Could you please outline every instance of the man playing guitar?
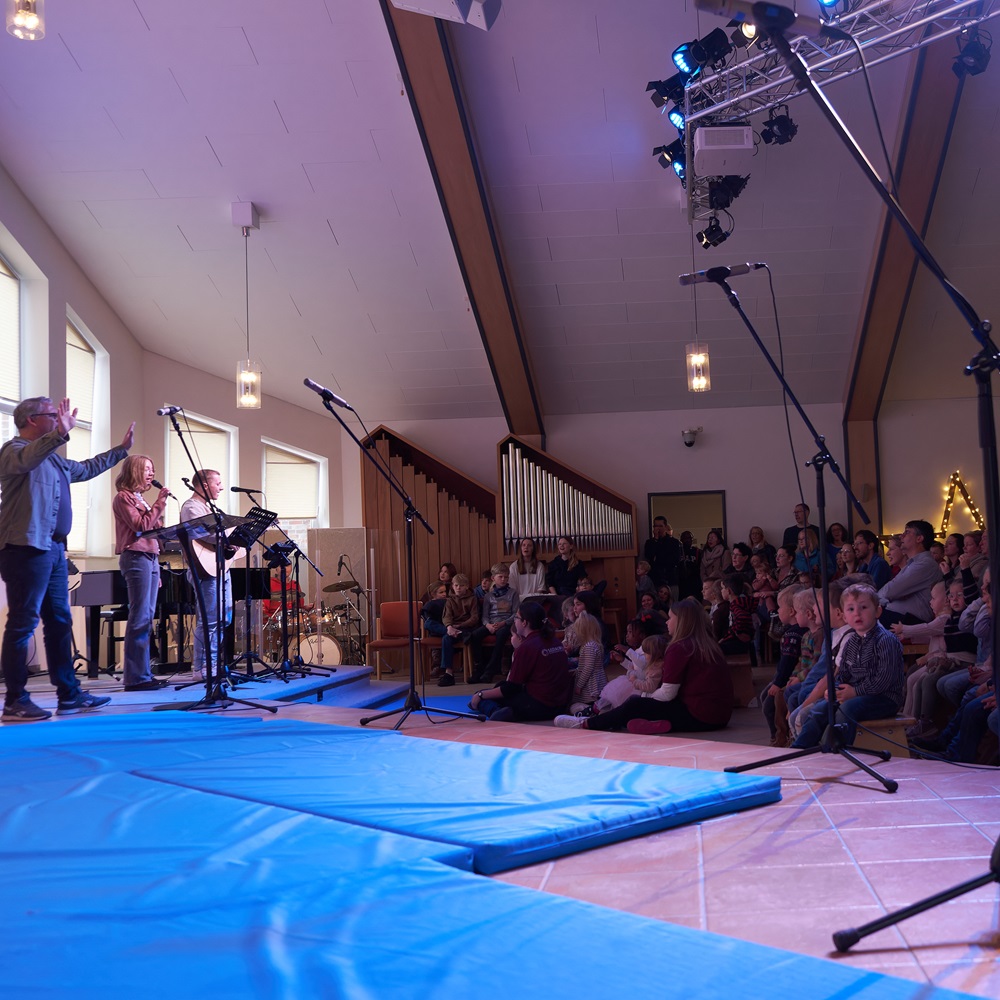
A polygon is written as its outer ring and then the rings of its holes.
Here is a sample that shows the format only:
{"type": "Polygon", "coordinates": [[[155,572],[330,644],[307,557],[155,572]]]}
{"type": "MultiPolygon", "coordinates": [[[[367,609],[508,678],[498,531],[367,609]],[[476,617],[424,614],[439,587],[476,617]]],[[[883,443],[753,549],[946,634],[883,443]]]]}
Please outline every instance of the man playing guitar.
{"type": "MultiPolygon", "coordinates": [[[[193,545],[198,565],[189,567],[188,578],[192,586],[197,588],[203,596],[207,619],[203,622],[200,602],[196,602],[196,623],[193,656],[193,678],[202,681],[206,667],[205,632],[206,624],[210,635],[210,663],[217,663],[219,596],[220,586],[223,597],[222,610],[224,624],[228,625],[232,617],[232,597],[229,567],[243,550],[227,546],[223,553],[226,558],[221,578],[217,578],[217,565],[214,545],[209,540],[195,540],[193,545]]],[[[181,507],[181,520],[185,522],[211,513],[210,501],[214,502],[222,491],[221,474],[216,470],[202,469],[193,476],[192,495],[181,507]]]]}

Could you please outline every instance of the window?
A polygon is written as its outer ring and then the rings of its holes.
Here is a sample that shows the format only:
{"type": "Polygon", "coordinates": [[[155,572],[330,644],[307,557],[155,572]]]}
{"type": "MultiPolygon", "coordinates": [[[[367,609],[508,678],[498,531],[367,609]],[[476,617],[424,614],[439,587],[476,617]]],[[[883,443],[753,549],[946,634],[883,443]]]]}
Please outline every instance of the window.
{"type": "Polygon", "coordinates": [[[307,551],[307,531],[311,528],[322,527],[327,519],[325,503],[326,460],[319,456],[264,441],[264,490],[268,508],[278,513],[282,527],[303,551],[307,551]]]}
{"type": "Polygon", "coordinates": [[[12,412],[21,396],[20,304],[20,283],[17,276],[0,257],[0,358],[4,359],[0,367],[0,444],[16,436],[12,412]]]}
{"type": "MultiPolygon", "coordinates": [[[[224,513],[231,513],[229,478],[235,429],[224,425],[210,423],[205,419],[182,414],[179,420],[187,444],[199,469],[213,469],[219,471],[223,482],[223,491],[215,503],[224,513]]],[[[185,498],[191,493],[182,481],[182,476],[192,480],[193,471],[189,460],[170,422],[166,421],[166,467],[161,481],[179,498],[185,498]]],[[[167,506],[165,524],[176,524],[179,520],[179,506],[171,502],[167,506]]]]}
{"type": "MultiPolygon", "coordinates": [[[[66,378],[67,394],[73,407],[77,409],[77,421],[66,447],[66,457],[76,461],[84,461],[94,453],[93,443],[96,351],[71,322],[66,323],[66,378]]],[[[67,545],[68,551],[86,553],[88,549],[88,530],[91,511],[91,481],[71,484],[73,522],[67,545]]]]}

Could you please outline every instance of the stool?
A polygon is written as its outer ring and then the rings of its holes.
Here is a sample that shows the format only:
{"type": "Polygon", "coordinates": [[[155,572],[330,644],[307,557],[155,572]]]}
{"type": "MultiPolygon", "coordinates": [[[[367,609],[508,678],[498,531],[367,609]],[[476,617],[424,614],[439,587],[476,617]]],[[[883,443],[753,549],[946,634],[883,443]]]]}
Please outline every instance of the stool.
{"type": "Polygon", "coordinates": [[[101,611],[99,616],[103,628],[104,623],[108,624],[107,641],[107,659],[108,669],[113,670],[116,665],[116,643],[124,642],[124,637],[116,635],[114,624],[119,621],[128,621],[128,608],[125,604],[117,607],[101,611]]]}
{"type": "Polygon", "coordinates": [[[916,719],[909,717],[898,716],[891,718],[868,720],[858,723],[857,730],[853,745],[859,748],[888,751],[892,756],[911,758],[906,735],[906,729],[916,724],[916,719]],[[895,741],[891,744],[888,740],[895,741]]]}

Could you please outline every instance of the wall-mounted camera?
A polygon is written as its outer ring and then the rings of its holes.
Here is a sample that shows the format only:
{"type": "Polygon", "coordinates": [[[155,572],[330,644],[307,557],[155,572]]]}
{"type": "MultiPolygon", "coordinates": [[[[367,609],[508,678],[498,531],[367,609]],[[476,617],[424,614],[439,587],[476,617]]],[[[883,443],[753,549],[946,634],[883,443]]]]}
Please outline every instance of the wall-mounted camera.
{"type": "Polygon", "coordinates": [[[682,430],[681,434],[684,445],[689,448],[693,447],[699,434],[704,430],[701,426],[700,427],[682,430]]]}

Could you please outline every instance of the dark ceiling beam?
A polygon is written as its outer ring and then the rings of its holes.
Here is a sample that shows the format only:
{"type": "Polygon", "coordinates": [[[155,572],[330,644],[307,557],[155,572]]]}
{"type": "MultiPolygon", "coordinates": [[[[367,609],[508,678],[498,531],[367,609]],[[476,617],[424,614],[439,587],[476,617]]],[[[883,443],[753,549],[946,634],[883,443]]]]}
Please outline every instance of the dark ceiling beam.
{"type": "MultiPolygon", "coordinates": [[[[889,218],[887,209],[883,209],[881,232],[870,278],[866,306],[857,331],[845,397],[844,424],[847,478],[855,494],[863,501],[876,531],[881,530],[882,511],[880,502],[877,419],[918,267],[918,260],[901,228],[889,218]]],[[[951,70],[956,52],[953,39],[945,39],[921,49],[916,57],[908,88],[909,93],[897,161],[896,175],[899,201],[916,230],[925,237],[931,217],[964,85],[951,70]]],[[[920,278],[934,281],[927,273],[920,278]]]]}
{"type": "Polygon", "coordinates": [[[381,0],[386,22],[450,232],[510,433],[544,443],[544,425],[539,399],[502,258],[451,55],[444,23],[428,16],[395,9],[387,0],[381,0]]]}

